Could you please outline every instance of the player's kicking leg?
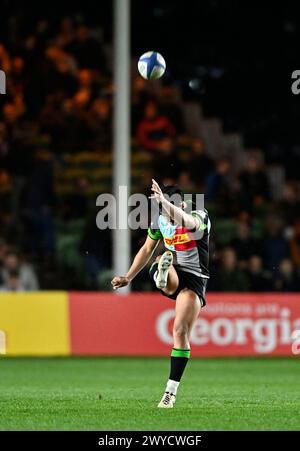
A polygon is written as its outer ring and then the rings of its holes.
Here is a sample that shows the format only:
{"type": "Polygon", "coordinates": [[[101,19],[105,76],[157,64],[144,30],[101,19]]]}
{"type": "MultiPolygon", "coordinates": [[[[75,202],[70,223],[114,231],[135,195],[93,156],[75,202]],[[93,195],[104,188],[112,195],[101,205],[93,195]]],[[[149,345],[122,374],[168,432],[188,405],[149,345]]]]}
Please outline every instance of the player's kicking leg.
{"type": "MultiPolygon", "coordinates": [[[[200,298],[191,290],[186,288],[181,290],[176,299],[175,318],[173,328],[173,332],[174,346],[171,353],[171,365],[169,379],[162,399],[158,405],[161,408],[170,408],[174,407],[178,387],[190,355],[190,351],[189,338],[192,327],[197,318],[201,308],[200,298]]],[[[162,289],[167,295],[171,295],[175,293],[178,287],[179,281],[177,273],[175,269],[172,265],[172,256],[171,252],[167,251],[162,256],[156,266],[157,270],[153,274],[154,279],[158,288],[162,289]]]]}

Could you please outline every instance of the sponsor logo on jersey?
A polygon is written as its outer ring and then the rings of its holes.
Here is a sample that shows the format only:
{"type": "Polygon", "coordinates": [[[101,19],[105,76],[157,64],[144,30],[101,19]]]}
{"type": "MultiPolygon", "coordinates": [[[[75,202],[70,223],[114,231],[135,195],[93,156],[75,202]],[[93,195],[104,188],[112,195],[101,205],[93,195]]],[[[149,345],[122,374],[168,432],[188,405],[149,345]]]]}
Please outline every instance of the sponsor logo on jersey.
{"type": "Polygon", "coordinates": [[[177,234],[170,238],[166,237],[164,237],[164,241],[166,245],[170,246],[179,244],[183,244],[189,242],[190,240],[190,239],[187,233],[182,233],[184,234],[177,234]]]}

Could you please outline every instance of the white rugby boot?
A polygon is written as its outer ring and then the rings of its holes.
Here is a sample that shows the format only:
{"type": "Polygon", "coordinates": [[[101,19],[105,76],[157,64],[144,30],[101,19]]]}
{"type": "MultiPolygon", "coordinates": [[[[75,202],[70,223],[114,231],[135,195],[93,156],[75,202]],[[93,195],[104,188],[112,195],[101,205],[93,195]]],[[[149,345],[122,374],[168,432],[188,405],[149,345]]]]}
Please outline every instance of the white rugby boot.
{"type": "Polygon", "coordinates": [[[156,278],[156,286],[159,290],[160,289],[166,288],[167,284],[168,274],[169,269],[173,262],[173,256],[171,251],[166,251],[161,257],[159,261],[158,266],[156,278]]]}
{"type": "Polygon", "coordinates": [[[173,408],[175,404],[176,400],[176,396],[174,394],[167,392],[165,392],[159,404],[158,403],[158,408],[173,408]]]}

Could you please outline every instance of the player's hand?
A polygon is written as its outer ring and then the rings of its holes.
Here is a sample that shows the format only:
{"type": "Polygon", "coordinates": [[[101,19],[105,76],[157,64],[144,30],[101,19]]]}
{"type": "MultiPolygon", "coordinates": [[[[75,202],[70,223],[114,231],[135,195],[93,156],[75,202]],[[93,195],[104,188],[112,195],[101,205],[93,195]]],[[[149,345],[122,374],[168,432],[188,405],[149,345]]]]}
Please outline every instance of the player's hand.
{"type": "Polygon", "coordinates": [[[154,194],[150,196],[151,199],[155,199],[159,202],[163,200],[164,198],[164,196],[160,187],[158,183],[153,179],[152,180],[152,185],[151,190],[153,193],[154,194]]]}
{"type": "Polygon", "coordinates": [[[127,286],[130,282],[130,280],[125,276],[117,276],[113,278],[111,282],[112,285],[114,290],[115,290],[122,287],[127,286]]]}

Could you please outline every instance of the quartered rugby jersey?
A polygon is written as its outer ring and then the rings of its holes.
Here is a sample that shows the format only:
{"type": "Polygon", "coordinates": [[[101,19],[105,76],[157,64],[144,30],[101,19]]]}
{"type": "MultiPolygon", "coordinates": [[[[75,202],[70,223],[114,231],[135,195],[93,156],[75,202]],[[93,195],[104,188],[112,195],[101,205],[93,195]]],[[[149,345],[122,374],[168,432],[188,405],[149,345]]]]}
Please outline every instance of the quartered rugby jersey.
{"type": "Polygon", "coordinates": [[[195,210],[190,213],[200,219],[200,230],[195,231],[191,231],[185,227],[170,223],[165,216],[159,215],[157,219],[152,222],[148,230],[148,235],[155,240],[163,239],[165,247],[169,250],[173,252],[175,259],[174,263],[183,271],[189,272],[201,277],[209,278],[209,272],[208,268],[209,262],[209,238],[211,225],[207,210],[195,210]]]}

